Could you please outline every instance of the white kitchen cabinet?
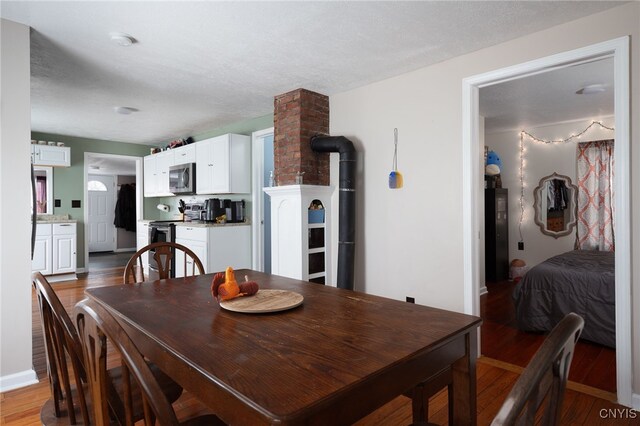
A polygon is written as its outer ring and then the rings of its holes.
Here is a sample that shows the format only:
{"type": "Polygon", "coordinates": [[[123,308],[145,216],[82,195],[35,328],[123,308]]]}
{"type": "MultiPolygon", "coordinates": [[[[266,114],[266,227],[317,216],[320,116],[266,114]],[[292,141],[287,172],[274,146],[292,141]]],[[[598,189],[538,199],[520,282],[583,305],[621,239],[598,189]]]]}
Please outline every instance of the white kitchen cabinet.
{"type": "Polygon", "coordinates": [[[63,224],[53,224],[53,274],[64,273],[72,273],[76,271],[76,223],[65,223],[63,224]]]}
{"type": "Polygon", "coordinates": [[[174,154],[173,150],[169,150],[154,154],[144,157],[144,197],[172,196],[173,195],[169,190],[169,167],[174,165],[174,154]]]}
{"type": "MultiPolygon", "coordinates": [[[[225,271],[226,267],[231,266],[235,269],[251,268],[251,227],[247,225],[236,226],[232,225],[203,227],[189,226],[185,224],[176,226],[176,242],[189,248],[196,254],[202,263],[206,273],[225,271]]],[[[184,277],[184,254],[176,252],[176,277],[184,277]]],[[[190,273],[191,264],[187,263],[187,269],[190,273]]]]}
{"type": "Polygon", "coordinates": [[[250,137],[236,134],[228,134],[201,141],[196,143],[196,178],[197,194],[247,193],[251,191],[250,185],[251,169],[250,146],[250,137]]]}
{"type": "Polygon", "coordinates": [[[189,144],[172,150],[174,153],[174,158],[173,165],[180,165],[190,163],[196,163],[196,144],[189,144]]]}
{"type": "Polygon", "coordinates": [[[31,147],[32,159],[32,163],[36,165],[60,167],[70,167],[70,147],[62,147],[46,145],[32,144],[31,147]]]}
{"type": "Polygon", "coordinates": [[[52,229],[51,224],[36,224],[36,234],[33,258],[32,261],[32,271],[41,273],[44,275],[49,275],[53,273],[52,260],[52,229]]]}
{"type": "MultiPolygon", "coordinates": [[[[202,263],[206,273],[208,270],[208,250],[207,250],[209,235],[208,228],[187,226],[176,226],[176,243],[181,244],[193,251],[198,258],[202,263]]],[[[180,251],[176,251],[176,277],[185,277],[185,257],[184,253],[180,251]]],[[[192,260],[188,259],[186,264],[188,275],[191,275],[193,264],[192,260]]]]}
{"type": "MultiPolygon", "coordinates": [[[[147,222],[140,221],[137,223],[136,236],[136,250],[139,250],[147,245],[149,240],[149,223],[147,222]]],[[[148,252],[144,252],[141,256],[143,266],[143,270],[148,273],[148,252]]]]}
{"type": "Polygon", "coordinates": [[[40,272],[44,275],[67,274],[75,273],[77,268],[76,241],[76,223],[54,223],[52,224],[37,224],[36,231],[36,242],[32,264],[32,270],[40,272]]]}
{"type": "Polygon", "coordinates": [[[154,155],[144,156],[144,197],[153,197],[158,193],[158,189],[159,179],[157,176],[157,157],[154,155]]]}

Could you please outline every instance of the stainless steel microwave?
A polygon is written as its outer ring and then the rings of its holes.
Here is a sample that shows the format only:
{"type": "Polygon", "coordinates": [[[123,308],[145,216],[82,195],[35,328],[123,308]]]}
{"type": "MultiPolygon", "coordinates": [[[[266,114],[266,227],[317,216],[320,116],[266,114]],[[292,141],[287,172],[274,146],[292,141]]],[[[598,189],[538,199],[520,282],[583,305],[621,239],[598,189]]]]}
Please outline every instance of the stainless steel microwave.
{"type": "Polygon", "coordinates": [[[169,167],[169,183],[170,191],[174,194],[194,194],[196,191],[195,181],[196,165],[195,163],[188,163],[186,164],[177,165],[169,167]]]}

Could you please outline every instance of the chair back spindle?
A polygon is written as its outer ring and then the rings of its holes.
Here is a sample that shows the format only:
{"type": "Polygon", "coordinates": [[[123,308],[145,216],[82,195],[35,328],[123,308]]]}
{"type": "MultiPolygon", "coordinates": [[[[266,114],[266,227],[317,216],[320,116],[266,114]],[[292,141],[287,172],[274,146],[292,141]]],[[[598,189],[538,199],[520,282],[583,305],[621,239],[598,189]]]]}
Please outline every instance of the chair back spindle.
{"type": "Polygon", "coordinates": [[[182,267],[185,276],[192,276],[198,274],[204,274],[205,272],[202,262],[192,250],[180,244],[171,242],[157,242],[146,246],[134,253],[125,267],[123,279],[124,283],[136,283],[145,281],[145,272],[142,257],[147,252],[149,256],[153,252],[153,257],[158,268],[159,279],[165,279],[171,277],[171,264],[176,252],[180,251],[183,258],[182,267]]]}

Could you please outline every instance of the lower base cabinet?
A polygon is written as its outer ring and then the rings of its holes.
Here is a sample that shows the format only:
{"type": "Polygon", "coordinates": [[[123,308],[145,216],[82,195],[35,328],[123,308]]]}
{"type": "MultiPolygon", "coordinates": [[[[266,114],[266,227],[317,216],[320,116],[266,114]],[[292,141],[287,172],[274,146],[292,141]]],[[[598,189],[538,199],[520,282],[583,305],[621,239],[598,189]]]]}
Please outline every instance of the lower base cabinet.
{"type": "Polygon", "coordinates": [[[36,224],[36,241],[32,263],[32,272],[40,272],[44,275],[62,274],[75,273],[77,264],[76,247],[76,223],[55,223],[51,224],[36,224]]]}
{"type": "MultiPolygon", "coordinates": [[[[228,266],[238,269],[251,268],[251,225],[236,226],[232,225],[206,227],[176,226],[176,242],[185,246],[192,250],[203,264],[206,273],[223,272],[228,266]]],[[[185,276],[184,266],[185,262],[183,253],[179,252],[176,255],[176,278],[185,276]]],[[[191,274],[192,263],[187,262],[187,275],[191,274]]]]}

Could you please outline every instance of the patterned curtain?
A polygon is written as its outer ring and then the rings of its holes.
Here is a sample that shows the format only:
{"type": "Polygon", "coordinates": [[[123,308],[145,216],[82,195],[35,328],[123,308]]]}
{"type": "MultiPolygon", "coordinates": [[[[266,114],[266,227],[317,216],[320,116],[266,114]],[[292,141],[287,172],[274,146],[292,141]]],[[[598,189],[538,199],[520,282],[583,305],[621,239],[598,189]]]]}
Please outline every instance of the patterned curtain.
{"type": "Polygon", "coordinates": [[[615,227],[614,218],[614,194],[613,190],[614,140],[605,140],[577,144],[578,208],[577,248],[581,250],[615,251],[614,231],[615,227]]]}

